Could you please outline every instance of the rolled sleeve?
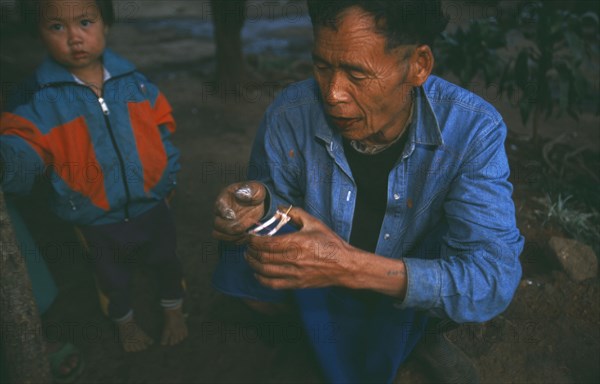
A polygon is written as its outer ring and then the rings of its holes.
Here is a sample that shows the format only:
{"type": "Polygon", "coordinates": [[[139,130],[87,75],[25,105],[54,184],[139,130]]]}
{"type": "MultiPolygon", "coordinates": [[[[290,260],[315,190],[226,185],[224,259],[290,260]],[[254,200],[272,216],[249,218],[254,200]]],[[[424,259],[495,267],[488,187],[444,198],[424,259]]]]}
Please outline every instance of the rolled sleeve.
{"type": "Polygon", "coordinates": [[[399,307],[418,309],[460,322],[478,322],[487,321],[505,310],[511,301],[521,276],[521,267],[518,258],[523,246],[523,238],[516,227],[513,203],[511,197],[512,187],[508,181],[509,168],[503,146],[506,127],[501,123],[481,134],[479,142],[474,145],[470,155],[466,159],[463,169],[453,182],[445,198],[444,207],[446,229],[442,239],[438,257],[434,259],[404,258],[407,272],[407,288],[405,298],[399,307]]]}
{"type": "Polygon", "coordinates": [[[504,248],[493,251],[481,249],[465,253],[446,249],[445,252],[450,252],[455,254],[445,258],[430,260],[411,258],[404,258],[407,278],[407,288],[404,300],[395,306],[400,309],[412,308],[425,311],[431,315],[438,317],[449,318],[459,323],[466,322],[480,322],[489,320],[506,309],[514,294],[515,288],[521,276],[521,270],[518,262],[511,263],[502,261],[503,253],[518,254],[518,250],[504,248]]]}
{"type": "Polygon", "coordinates": [[[403,259],[406,268],[407,284],[407,288],[404,300],[398,307],[401,309],[412,308],[434,308],[439,306],[441,294],[441,288],[442,284],[441,280],[442,270],[437,260],[428,260],[411,258],[403,259]]]}

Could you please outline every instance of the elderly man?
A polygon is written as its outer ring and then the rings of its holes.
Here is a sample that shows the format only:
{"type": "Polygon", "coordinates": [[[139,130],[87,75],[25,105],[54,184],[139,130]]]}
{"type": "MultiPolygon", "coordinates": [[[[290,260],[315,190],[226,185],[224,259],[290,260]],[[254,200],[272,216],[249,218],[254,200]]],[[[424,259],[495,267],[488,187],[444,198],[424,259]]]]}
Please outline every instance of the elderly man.
{"type": "Polygon", "coordinates": [[[326,377],[333,382],[391,382],[411,351],[429,365],[433,380],[447,382],[477,382],[477,373],[466,356],[439,333],[425,332],[428,320],[445,318],[458,323],[486,321],[502,312],[510,303],[522,273],[518,259],[524,241],[516,227],[507,160],[503,145],[506,134],[505,124],[496,110],[477,96],[430,74],[435,61],[431,49],[433,40],[447,25],[438,1],[307,1],[314,29],[314,77],[286,88],[268,109],[254,143],[249,168],[249,181],[230,185],[218,195],[213,236],[223,241],[223,256],[213,278],[216,289],[241,298],[258,311],[273,313],[292,303],[300,315],[326,377]],[[275,215],[279,219],[290,217],[292,223],[274,237],[250,231],[257,222],[275,215]],[[232,258],[238,252],[244,260],[232,258]]]}

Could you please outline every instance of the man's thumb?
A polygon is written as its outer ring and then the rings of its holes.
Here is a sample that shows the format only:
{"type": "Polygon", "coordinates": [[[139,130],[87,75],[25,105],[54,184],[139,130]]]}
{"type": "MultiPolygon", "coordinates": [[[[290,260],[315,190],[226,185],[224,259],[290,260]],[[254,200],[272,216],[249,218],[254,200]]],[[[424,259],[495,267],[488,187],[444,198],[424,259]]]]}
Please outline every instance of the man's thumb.
{"type": "Polygon", "coordinates": [[[303,228],[308,222],[310,215],[305,211],[301,208],[297,207],[279,207],[280,212],[287,212],[287,215],[291,218],[290,222],[299,229],[303,228]]]}
{"type": "Polygon", "coordinates": [[[245,183],[241,183],[234,192],[234,194],[237,200],[243,203],[252,205],[256,205],[263,202],[266,196],[266,189],[261,183],[257,182],[247,182],[245,183]]]}

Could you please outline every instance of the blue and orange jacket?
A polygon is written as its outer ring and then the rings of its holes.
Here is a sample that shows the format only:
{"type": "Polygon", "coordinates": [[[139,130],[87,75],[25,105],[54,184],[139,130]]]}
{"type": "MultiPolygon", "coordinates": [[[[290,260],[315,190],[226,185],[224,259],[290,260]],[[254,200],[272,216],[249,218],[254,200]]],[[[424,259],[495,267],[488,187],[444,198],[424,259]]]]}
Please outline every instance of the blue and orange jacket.
{"type": "Polygon", "coordinates": [[[70,72],[52,59],[47,58],[11,101],[8,110],[0,116],[0,153],[4,166],[2,186],[5,193],[28,194],[37,178],[47,179],[53,187],[51,206],[55,213],[64,220],[81,225],[95,225],[125,221],[146,211],[165,198],[176,185],[175,173],[179,170],[179,153],[168,138],[176,129],[170,106],[163,94],[127,61],[107,49],[103,55],[104,66],[111,76],[104,84],[102,97],[98,98],[91,89],[76,82],[70,72]]]}

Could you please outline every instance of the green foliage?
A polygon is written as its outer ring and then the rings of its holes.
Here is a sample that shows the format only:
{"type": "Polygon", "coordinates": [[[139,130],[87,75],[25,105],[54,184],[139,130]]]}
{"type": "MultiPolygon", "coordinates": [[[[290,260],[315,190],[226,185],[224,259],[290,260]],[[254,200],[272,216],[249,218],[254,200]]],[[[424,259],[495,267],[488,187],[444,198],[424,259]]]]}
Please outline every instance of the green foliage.
{"type": "Polygon", "coordinates": [[[464,86],[480,73],[488,84],[498,80],[501,93],[516,101],[524,126],[533,115],[533,140],[537,138],[538,119],[542,115],[548,116],[567,114],[577,120],[581,112],[581,103],[586,95],[588,83],[580,67],[590,49],[597,49],[598,39],[598,15],[592,11],[580,15],[558,7],[563,3],[538,1],[534,2],[523,2],[516,20],[504,20],[501,24],[492,18],[472,21],[466,30],[459,28],[453,33],[446,33],[436,47],[441,63],[438,69],[442,72],[449,71],[459,78],[460,83],[464,86]],[[508,45],[505,36],[510,33],[514,44],[508,45]]]}
{"type": "Polygon", "coordinates": [[[592,246],[598,256],[600,256],[600,215],[598,211],[592,207],[587,207],[583,210],[578,209],[571,204],[568,204],[572,197],[570,194],[564,198],[559,194],[554,203],[550,195],[546,195],[545,199],[540,199],[540,202],[545,206],[545,210],[535,210],[536,214],[544,220],[543,225],[551,222],[557,224],[570,235],[577,240],[592,246]]]}
{"type": "Polygon", "coordinates": [[[500,90],[510,96],[519,91],[518,104],[523,124],[527,123],[533,111],[535,117],[533,131],[533,138],[537,138],[537,117],[543,112],[547,118],[552,115],[557,105],[559,115],[566,112],[577,121],[580,111],[578,107],[586,91],[586,80],[580,69],[585,53],[584,41],[581,33],[582,17],[568,11],[556,9],[551,2],[537,2],[524,9],[520,16],[518,25],[525,42],[516,56],[508,59],[500,81],[500,90]]]}
{"type": "Polygon", "coordinates": [[[457,76],[461,85],[466,86],[481,71],[487,84],[498,78],[499,72],[497,49],[506,45],[504,34],[498,25],[495,19],[489,18],[478,20],[472,20],[464,31],[460,26],[455,33],[444,32],[441,39],[436,47],[440,64],[438,70],[442,72],[449,71],[457,76]]]}

